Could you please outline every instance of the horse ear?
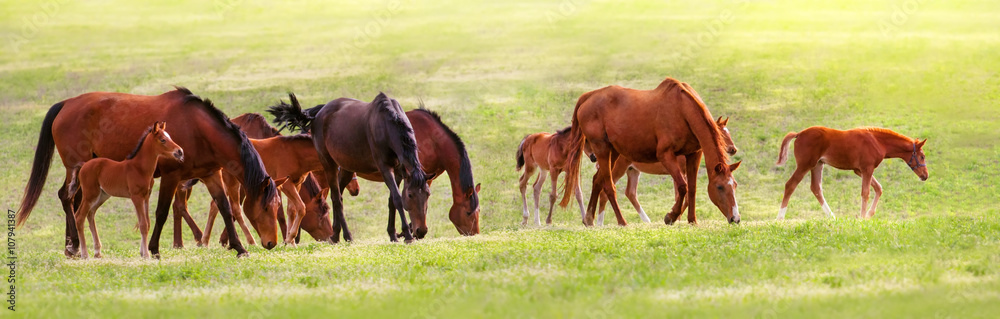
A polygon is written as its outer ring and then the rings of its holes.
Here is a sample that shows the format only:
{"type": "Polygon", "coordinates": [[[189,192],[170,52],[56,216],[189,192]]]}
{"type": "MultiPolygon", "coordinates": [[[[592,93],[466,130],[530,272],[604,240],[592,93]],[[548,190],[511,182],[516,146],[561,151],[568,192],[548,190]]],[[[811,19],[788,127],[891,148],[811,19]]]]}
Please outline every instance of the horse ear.
{"type": "Polygon", "coordinates": [[[919,148],[922,148],[926,142],[928,140],[926,139],[922,140],[924,141],[920,141],[917,143],[917,147],[919,148]]]}
{"type": "Polygon", "coordinates": [[[434,179],[433,178],[437,175],[435,174],[428,174],[430,175],[425,175],[425,179],[429,181],[434,179]]]}
{"type": "Polygon", "coordinates": [[[723,121],[722,123],[722,116],[719,116],[717,120],[716,121],[717,124],[722,125],[723,121]]]}
{"type": "Polygon", "coordinates": [[[279,179],[274,180],[275,187],[279,187],[280,186],[288,180],[290,176],[286,176],[286,177],[279,179]]]}
{"type": "Polygon", "coordinates": [[[481,183],[477,183],[477,186],[476,184],[475,189],[476,193],[480,192],[481,187],[481,183]]]}
{"type": "Polygon", "coordinates": [[[740,161],[733,164],[729,165],[729,171],[732,172],[736,170],[740,165],[742,161],[740,161]]]}
{"type": "Polygon", "coordinates": [[[725,172],[725,168],[722,163],[718,163],[715,167],[714,169],[716,173],[721,173],[725,172]]]}
{"type": "Polygon", "coordinates": [[[728,125],[728,122],[730,118],[727,116],[725,120],[723,122],[723,126],[728,125]]]}

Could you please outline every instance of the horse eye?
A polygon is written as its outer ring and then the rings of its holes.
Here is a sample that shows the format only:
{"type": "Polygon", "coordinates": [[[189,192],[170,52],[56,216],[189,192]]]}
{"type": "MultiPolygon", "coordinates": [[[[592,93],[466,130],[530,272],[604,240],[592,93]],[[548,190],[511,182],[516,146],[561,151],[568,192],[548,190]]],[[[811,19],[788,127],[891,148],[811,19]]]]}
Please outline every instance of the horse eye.
{"type": "Polygon", "coordinates": [[[721,192],[724,188],[724,186],[720,185],[716,187],[718,191],[719,189],[721,192]]]}
{"type": "Polygon", "coordinates": [[[411,199],[413,198],[413,194],[407,194],[408,198],[412,198],[411,199]]]}

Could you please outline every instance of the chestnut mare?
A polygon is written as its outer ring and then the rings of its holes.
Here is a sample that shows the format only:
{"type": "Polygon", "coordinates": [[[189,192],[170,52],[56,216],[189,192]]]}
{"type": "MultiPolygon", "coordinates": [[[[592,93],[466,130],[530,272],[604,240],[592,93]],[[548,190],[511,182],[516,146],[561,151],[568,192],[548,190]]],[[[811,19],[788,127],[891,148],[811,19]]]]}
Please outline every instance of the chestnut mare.
{"type": "Polygon", "coordinates": [[[223,167],[239,176],[239,182],[246,186],[249,205],[248,216],[261,224],[258,233],[268,250],[277,244],[277,228],[274,222],[278,204],[275,185],[266,173],[257,153],[241,131],[209,101],[200,98],[187,89],[179,87],[174,90],[155,96],[100,92],[87,93],[55,104],[49,111],[43,123],[31,173],[17,217],[18,226],[26,220],[39,197],[46,178],[54,148],[57,148],[67,171],[67,177],[58,193],[66,215],[66,254],[74,257],[79,241],[73,214],[83,194],[69,192],[67,186],[73,181],[69,170],[81,163],[97,156],[122,161],[135,146],[134,138],[156,121],[171,122],[170,132],[174,141],[183,148],[189,160],[182,163],[162,158],[157,164],[157,174],[161,175],[155,224],[149,244],[149,251],[153,257],[159,257],[159,239],[162,228],[167,219],[174,193],[180,183],[193,178],[203,179],[214,199],[220,202],[226,228],[230,230],[230,241],[238,256],[247,255],[246,251],[235,236],[230,208],[219,172],[223,167]]]}
{"type": "MultiPolygon", "coordinates": [[[[637,211],[642,221],[647,223],[651,221],[642,208],[637,198],[637,190],[640,173],[659,175],[668,175],[667,170],[659,163],[632,163],[620,156],[618,161],[614,165],[612,179],[615,184],[624,175],[628,176],[626,192],[626,196],[637,211]]],[[[678,162],[682,165],[681,169],[687,173],[687,218],[689,223],[696,224],[695,201],[697,176],[700,159],[696,160],[696,167],[686,167],[686,160],[685,156],[678,156],[678,162]]],[[[726,147],[726,153],[730,156],[735,155],[738,151],[726,126],[730,118],[724,119],[720,117],[715,121],[722,134],[726,147]]],[[[603,225],[605,206],[607,199],[606,195],[602,192],[596,221],[596,225],[603,225]]],[[[591,157],[592,162],[597,157],[591,157]]],[[[701,156],[700,151],[696,156],[701,156]]]]}
{"type": "MultiPolygon", "coordinates": [[[[428,186],[442,173],[447,172],[449,177],[452,193],[453,204],[449,210],[449,218],[460,234],[468,236],[479,234],[479,197],[480,185],[474,183],[471,162],[463,142],[459,136],[440,120],[440,116],[434,112],[423,108],[422,103],[420,108],[406,112],[405,114],[412,127],[419,151],[417,155],[423,170],[428,176],[428,186]]],[[[357,174],[362,178],[373,181],[381,181],[379,174],[357,174]]],[[[353,197],[358,193],[356,179],[348,187],[353,197]]],[[[323,184],[323,179],[319,179],[321,185],[324,189],[329,186],[323,184]]],[[[318,111],[317,107],[306,111],[306,113],[318,111]]],[[[389,206],[391,211],[392,202],[390,198],[389,206]]],[[[293,104],[298,102],[293,98],[293,104]]]]}
{"type": "Polygon", "coordinates": [[[430,191],[426,180],[433,177],[425,175],[417,155],[417,144],[412,127],[398,103],[381,92],[369,103],[347,98],[340,98],[312,109],[306,114],[297,103],[290,105],[285,103],[270,107],[269,112],[276,116],[275,122],[292,128],[309,126],[315,148],[318,153],[331,189],[330,194],[334,216],[333,224],[334,236],[330,238],[336,243],[342,230],[345,242],[353,240],[343,213],[342,185],[347,185],[355,172],[359,175],[379,174],[390,192],[391,206],[388,219],[387,232],[391,241],[397,241],[394,212],[398,212],[402,225],[402,233],[405,242],[412,243],[414,237],[404,215],[404,210],[409,212],[417,238],[422,238],[427,230],[425,219],[428,199],[430,191]],[[401,179],[406,179],[401,194],[397,187],[401,179]]]}
{"type": "Polygon", "coordinates": [[[71,193],[75,193],[78,186],[82,194],[82,202],[75,214],[77,232],[80,236],[80,257],[84,259],[88,258],[87,247],[84,232],[84,224],[88,219],[95,246],[94,258],[101,258],[101,244],[94,218],[97,209],[110,197],[126,197],[131,199],[136,211],[139,229],[141,234],[140,255],[144,258],[150,258],[147,243],[149,226],[148,205],[157,161],[161,157],[171,157],[180,162],[183,161],[183,150],[170,137],[165,131],[165,123],[157,122],[143,134],[134,150],[122,161],[116,161],[105,158],[96,158],[78,165],[74,171],[78,184],[71,182],[69,189],[71,193]]]}
{"type": "MultiPolygon", "coordinates": [[[[554,133],[543,132],[531,134],[523,138],[517,149],[517,170],[525,169],[519,180],[519,187],[522,197],[523,218],[522,225],[527,225],[530,216],[530,212],[527,206],[526,195],[527,184],[538,168],[538,177],[533,184],[535,209],[535,225],[540,225],[540,215],[539,206],[540,192],[545,180],[544,174],[548,173],[552,185],[549,197],[549,211],[546,220],[546,224],[552,224],[552,214],[557,196],[557,181],[565,166],[568,144],[572,143],[569,133],[571,127],[567,127],[554,133]]],[[[581,190],[579,184],[575,184],[575,196],[577,200],[582,220],[585,216],[581,190]]]]}
{"type": "Polygon", "coordinates": [[[696,168],[700,158],[696,153],[703,152],[708,170],[709,197],[730,223],[738,223],[740,218],[735,192],[736,184],[731,174],[740,164],[729,164],[722,135],[706,106],[689,87],[676,79],[668,78],[653,90],[635,90],[613,85],[583,94],[579,99],[573,114],[570,133],[574,141],[569,148],[566,185],[560,206],[566,206],[573,187],[568,186],[578,184],[581,151],[587,143],[597,160],[597,172],[594,177],[591,196],[584,224],[590,226],[594,224],[597,201],[602,191],[606,193],[620,225],[628,225],[621,213],[616,197],[616,191],[611,174],[614,168],[611,164],[623,157],[632,162],[647,163],[660,163],[673,179],[676,192],[674,208],[664,218],[665,224],[671,224],[679,217],[687,189],[687,180],[680,167],[696,168]],[[687,163],[682,167],[678,159],[678,155],[684,155],[687,163]]]}
{"type": "Polygon", "coordinates": [[[777,218],[784,219],[790,197],[806,173],[811,172],[811,189],[825,212],[832,218],[836,218],[822,195],[822,170],[824,164],[843,170],[850,170],[862,178],[862,204],[859,217],[868,219],[874,215],[882,192],[882,185],[873,177],[873,172],[884,159],[895,158],[903,159],[915,174],[924,182],[929,176],[922,148],[927,140],[920,141],[884,128],[857,128],[844,131],[818,126],[814,126],[797,133],[793,132],[788,133],[782,142],[777,165],[783,165],[788,157],[788,148],[792,139],[795,139],[796,170],[786,183],[784,194],[777,218]],[[870,187],[874,188],[875,196],[870,208],[867,210],[870,187]]]}

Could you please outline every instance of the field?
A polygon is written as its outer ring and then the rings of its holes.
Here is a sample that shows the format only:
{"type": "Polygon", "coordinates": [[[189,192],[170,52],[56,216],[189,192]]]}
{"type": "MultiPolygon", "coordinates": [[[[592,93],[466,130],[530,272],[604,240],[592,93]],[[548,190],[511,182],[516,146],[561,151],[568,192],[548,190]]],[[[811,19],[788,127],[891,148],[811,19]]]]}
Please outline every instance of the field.
{"type": "MultiPolygon", "coordinates": [[[[103,260],[68,260],[62,255],[63,213],[55,194],[65,173],[57,159],[38,206],[25,226],[16,230],[16,311],[0,310],[2,318],[109,317],[649,317],[995,317],[1000,311],[1000,189],[997,176],[1000,163],[1000,4],[992,1],[557,1],[356,1],[335,4],[318,1],[105,1],[93,2],[0,0],[0,197],[6,210],[18,208],[43,116],[53,103],[93,90],[158,95],[180,84],[209,99],[230,116],[262,110],[294,91],[307,106],[344,96],[369,100],[382,90],[411,110],[422,100],[466,141],[482,193],[481,235],[461,238],[446,217],[451,193],[445,180],[433,184],[428,239],[409,245],[389,243],[385,235],[385,186],[363,181],[361,196],[346,198],[345,210],[356,241],[332,246],[312,241],[298,247],[249,248],[251,256],[240,259],[218,245],[197,248],[185,228],[185,249],[162,248],[163,260],[139,259],[134,213],[127,199],[110,199],[97,214],[105,249],[103,260]],[[731,227],[706,197],[702,172],[698,197],[699,226],[661,223],[673,200],[672,181],[664,176],[643,175],[638,194],[654,223],[643,224],[623,196],[619,197],[630,226],[582,227],[575,209],[556,209],[554,226],[521,226],[521,200],[513,155],[523,135],[567,127],[577,96],[610,84],[643,89],[653,88],[668,75],[692,84],[716,116],[727,116],[743,164],[736,173],[743,223],[731,227]],[[774,166],[782,136],[814,125],[842,128],[881,126],[924,139],[931,179],[921,182],[901,160],[886,160],[875,174],[886,189],[878,212],[872,220],[854,219],[860,207],[860,180],[852,173],[826,168],[825,194],[838,219],[827,219],[804,183],[793,196],[786,221],[774,221],[784,186],[795,165],[774,166]]],[[[204,222],[209,198],[200,185],[190,203],[196,218],[204,222]]],[[[593,167],[586,162],[582,174],[584,194],[588,194],[593,167]]],[[[169,248],[172,229],[167,225],[160,246],[169,248]]]]}

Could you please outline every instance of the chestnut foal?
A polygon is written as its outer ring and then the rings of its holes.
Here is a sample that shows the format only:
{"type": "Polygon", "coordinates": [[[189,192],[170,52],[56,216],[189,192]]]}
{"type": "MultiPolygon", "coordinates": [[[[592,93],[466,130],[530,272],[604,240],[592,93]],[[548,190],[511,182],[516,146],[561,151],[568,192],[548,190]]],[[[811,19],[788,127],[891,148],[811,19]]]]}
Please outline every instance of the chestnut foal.
{"type": "Polygon", "coordinates": [[[149,228],[148,203],[153,183],[154,173],[159,157],[172,157],[179,162],[183,162],[183,149],[173,141],[165,130],[165,122],[157,122],[143,134],[135,149],[121,162],[105,158],[95,158],[76,166],[74,173],[78,178],[78,185],[71,183],[69,189],[74,193],[79,185],[83,201],[74,215],[80,244],[80,257],[84,259],[88,258],[85,236],[82,236],[84,229],[84,222],[88,219],[95,246],[94,258],[101,258],[101,245],[94,218],[97,209],[111,196],[131,198],[136,210],[141,237],[140,254],[143,258],[149,258],[150,254],[147,245],[147,235],[149,228]]]}
{"type": "MultiPolygon", "coordinates": [[[[522,225],[527,225],[530,214],[526,199],[526,186],[537,168],[539,175],[533,184],[535,209],[535,225],[540,225],[539,199],[541,189],[545,180],[545,175],[547,171],[552,183],[552,189],[549,197],[550,205],[546,224],[552,224],[552,214],[557,196],[557,184],[558,177],[562,172],[565,165],[567,144],[572,142],[568,133],[571,127],[567,127],[553,134],[545,132],[531,134],[525,137],[521,142],[517,150],[517,170],[525,169],[519,180],[519,188],[522,195],[523,216],[522,225]]],[[[575,196],[578,203],[582,220],[585,212],[582,199],[582,191],[579,184],[569,186],[575,188],[575,196]]]]}
{"type": "Polygon", "coordinates": [[[786,184],[784,194],[777,218],[784,219],[790,197],[805,174],[811,171],[812,192],[821,204],[823,209],[831,218],[836,218],[824,198],[821,185],[823,164],[827,164],[842,170],[850,170],[862,178],[862,204],[859,217],[868,219],[874,215],[882,192],[882,186],[873,176],[873,172],[884,159],[893,158],[903,159],[915,174],[923,181],[929,177],[922,148],[927,140],[920,141],[884,128],[857,128],[846,131],[814,126],[797,133],[793,132],[788,133],[782,142],[777,165],[782,165],[787,160],[788,148],[791,140],[795,139],[796,170],[786,184]],[[867,210],[870,187],[874,187],[875,195],[871,208],[867,210]]]}

